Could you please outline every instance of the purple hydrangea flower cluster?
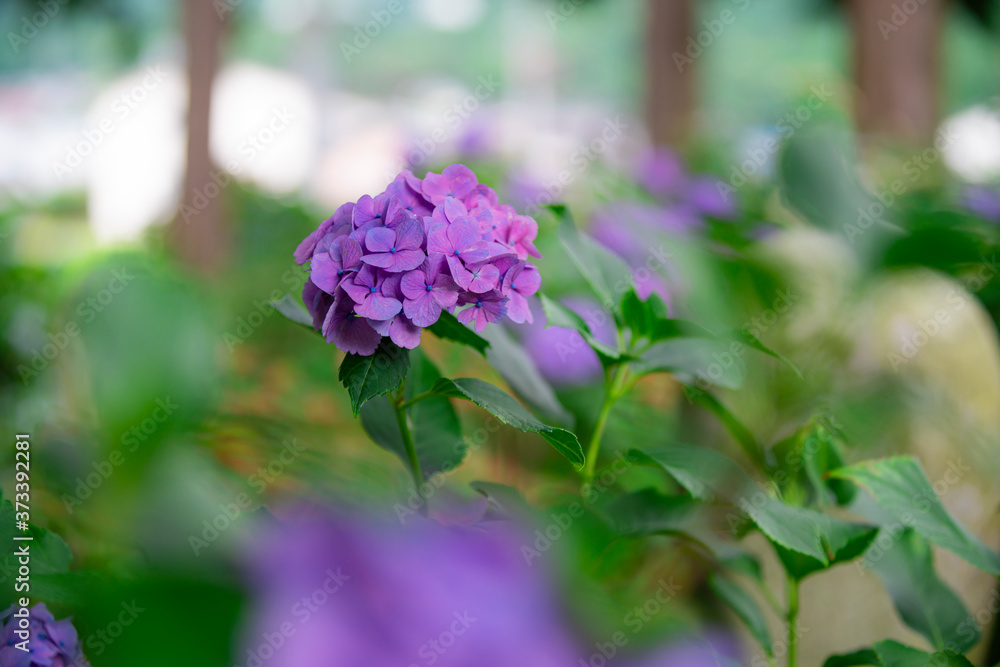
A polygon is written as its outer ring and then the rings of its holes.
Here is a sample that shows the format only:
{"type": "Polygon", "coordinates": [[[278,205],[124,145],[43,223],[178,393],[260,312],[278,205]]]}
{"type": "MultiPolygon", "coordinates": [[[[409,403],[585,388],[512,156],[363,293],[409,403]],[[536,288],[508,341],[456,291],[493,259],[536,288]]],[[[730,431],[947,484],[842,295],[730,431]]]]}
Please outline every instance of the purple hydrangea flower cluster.
{"type": "Polygon", "coordinates": [[[463,164],[452,164],[440,174],[429,173],[421,180],[405,169],[382,193],[344,204],[301,243],[294,253],[299,265],[310,261],[310,276],[303,289],[303,299],[313,317],[314,327],[341,351],[370,356],[386,335],[397,345],[411,349],[419,345],[422,329],[435,323],[443,312],[456,313],[460,322],[474,325],[477,332],[505,317],[519,324],[532,319],[526,298],[538,292],[541,281],[537,269],[526,261],[528,256],[541,257],[534,244],[538,224],[530,217],[518,214],[512,206],[500,204],[494,189],[479,183],[475,174],[463,164]]]}
{"type": "Polygon", "coordinates": [[[26,629],[22,626],[21,619],[15,617],[15,609],[13,605],[0,614],[0,664],[4,667],[86,667],[88,663],[83,656],[76,631],[70,619],[56,621],[44,603],[38,603],[29,609],[29,616],[26,629]],[[26,640],[27,651],[22,650],[17,645],[26,640]],[[26,631],[27,635],[20,634],[26,631]]]}

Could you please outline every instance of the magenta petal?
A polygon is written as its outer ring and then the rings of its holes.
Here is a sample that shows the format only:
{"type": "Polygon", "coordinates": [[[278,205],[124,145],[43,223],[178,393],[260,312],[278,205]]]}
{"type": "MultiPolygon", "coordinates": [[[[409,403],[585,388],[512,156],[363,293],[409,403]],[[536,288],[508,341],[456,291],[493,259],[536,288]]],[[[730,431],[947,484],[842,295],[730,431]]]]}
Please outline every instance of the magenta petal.
{"type": "Polygon", "coordinates": [[[445,216],[448,220],[453,222],[460,218],[468,216],[469,212],[464,203],[453,197],[448,197],[444,202],[443,207],[445,216]]]}
{"type": "Polygon", "coordinates": [[[477,224],[468,219],[465,219],[451,224],[447,229],[447,236],[451,246],[456,250],[462,252],[472,247],[481,240],[481,233],[477,224]]]}
{"type": "Polygon", "coordinates": [[[321,253],[313,257],[311,264],[310,280],[318,287],[325,292],[332,295],[341,282],[344,273],[328,253],[321,253]]]}
{"type": "Polygon", "coordinates": [[[533,317],[527,299],[516,291],[512,291],[509,295],[509,300],[507,303],[507,316],[512,321],[519,324],[528,323],[533,323],[533,317]]]}
{"type": "Polygon", "coordinates": [[[475,268],[470,268],[472,278],[467,288],[471,291],[477,293],[484,293],[495,288],[499,280],[499,270],[494,266],[490,264],[486,264],[475,268]]]}
{"type": "Polygon", "coordinates": [[[458,321],[464,324],[469,324],[475,322],[477,331],[482,331],[485,326],[485,320],[483,320],[482,328],[480,328],[479,323],[476,318],[478,310],[473,306],[460,311],[456,316],[458,321]]]}
{"type": "Polygon", "coordinates": [[[390,339],[398,346],[408,349],[414,349],[419,345],[422,328],[411,322],[404,316],[400,315],[395,318],[390,326],[389,333],[390,339]]]}
{"type": "Polygon", "coordinates": [[[442,308],[432,295],[432,293],[425,291],[420,297],[413,299],[406,299],[403,303],[403,312],[416,326],[425,327],[431,326],[440,316],[442,308]]]}
{"type": "Polygon", "coordinates": [[[419,221],[412,219],[404,222],[399,225],[395,231],[396,236],[395,243],[396,250],[411,250],[420,248],[424,240],[423,226],[419,221]]]}
{"type": "Polygon", "coordinates": [[[391,270],[396,263],[395,255],[387,252],[368,254],[361,259],[365,264],[389,270],[391,270]]]}
{"type": "Polygon", "coordinates": [[[356,306],[355,312],[363,317],[375,320],[385,320],[390,319],[399,313],[402,309],[402,303],[396,299],[384,296],[379,293],[370,293],[363,303],[356,306]]]}
{"type": "Polygon", "coordinates": [[[454,247],[449,238],[447,233],[449,225],[439,223],[432,228],[428,234],[428,252],[441,254],[446,256],[452,254],[454,247]]]}
{"type": "Polygon", "coordinates": [[[366,287],[356,284],[357,276],[353,279],[349,278],[341,282],[339,286],[355,303],[359,304],[363,303],[365,299],[370,293],[370,289],[366,287]]]}
{"type": "Polygon", "coordinates": [[[346,270],[349,269],[358,268],[361,262],[362,252],[361,247],[357,241],[349,236],[344,236],[337,239],[331,247],[331,256],[338,259],[342,268],[346,270]]]}
{"type": "Polygon", "coordinates": [[[426,257],[425,253],[421,250],[401,250],[389,256],[394,257],[394,263],[386,270],[396,273],[413,270],[422,265],[426,257]]]}
{"type": "Polygon", "coordinates": [[[368,230],[365,239],[365,246],[371,252],[387,252],[394,247],[396,240],[396,234],[393,230],[383,227],[375,227],[368,230]]]}
{"type": "Polygon", "coordinates": [[[400,285],[400,290],[406,299],[413,300],[423,297],[427,292],[426,287],[427,285],[424,272],[419,270],[414,270],[403,275],[400,285]]]}
{"type": "Polygon", "coordinates": [[[472,275],[464,266],[459,258],[448,254],[446,258],[453,280],[463,289],[467,289],[472,279],[472,275]]]}

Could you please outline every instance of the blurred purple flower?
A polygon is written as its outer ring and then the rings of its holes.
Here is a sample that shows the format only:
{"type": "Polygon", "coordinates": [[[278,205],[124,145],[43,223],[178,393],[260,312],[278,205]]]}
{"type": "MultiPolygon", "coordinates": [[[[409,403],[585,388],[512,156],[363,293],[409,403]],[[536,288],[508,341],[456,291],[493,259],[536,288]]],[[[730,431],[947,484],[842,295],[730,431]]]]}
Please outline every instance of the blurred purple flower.
{"type": "Polygon", "coordinates": [[[967,187],[962,195],[961,202],[964,207],[971,212],[985,219],[996,222],[1000,222],[1000,193],[988,187],[972,185],[967,187]]]}
{"type": "Polygon", "coordinates": [[[686,178],[686,170],[683,162],[676,152],[665,148],[651,148],[640,155],[635,168],[635,177],[639,184],[652,194],[661,195],[673,195],[683,186],[686,178]]]}
{"type": "Polygon", "coordinates": [[[467,166],[460,164],[452,164],[445,168],[441,174],[428,173],[423,180],[422,193],[435,205],[441,205],[447,197],[454,197],[458,199],[463,199],[473,192],[478,183],[477,177],[467,166]]]}
{"type": "Polygon", "coordinates": [[[479,523],[476,528],[446,527],[416,516],[402,526],[337,517],[284,525],[273,534],[257,538],[250,571],[256,594],[256,609],[246,641],[246,660],[267,653],[269,667],[321,667],[435,664],[439,667],[515,667],[523,665],[570,667],[576,664],[575,642],[563,623],[558,603],[543,567],[527,567],[519,549],[526,539],[514,525],[505,522],[479,523]],[[278,634],[283,639],[277,648],[267,642],[278,634]]]}
{"type": "Polygon", "coordinates": [[[737,212],[736,202],[721,192],[716,179],[710,177],[693,179],[686,188],[687,201],[697,213],[706,216],[723,219],[730,219],[736,216],[737,212]]]}
{"type": "Polygon", "coordinates": [[[707,634],[699,639],[693,638],[671,643],[640,658],[635,658],[629,663],[630,667],[734,667],[741,664],[738,646],[732,637],[717,632],[707,634]]]}
{"type": "MultiPolygon", "coordinates": [[[[585,384],[600,378],[602,373],[601,366],[597,356],[577,332],[561,327],[546,327],[547,320],[538,302],[532,299],[531,306],[534,312],[534,324],[517,327],[528,353],[544,377],[554,384],[565,385],[585,384]]],[[[616,332],[613,321],[598,302],[588,298],[568,297],[560,300],[566,307],[580,315],[598,340],[609,345],[615,345],[616,332]]]]}
{"type": "Polygon", "coordinates": [[[21,630],[19,619],[15,618],[15,608],[13,604],[0,614],[0,622],[3,626],[0,632],[0,667],[86,667],[87,663],[83,656],[76,631],[70,618],[56,621],[44,603],[38,603],[29,609],[29,616],[27,626],[27,651],[20,650],[17,645],[26,638],[16,633],[21,630]]]}

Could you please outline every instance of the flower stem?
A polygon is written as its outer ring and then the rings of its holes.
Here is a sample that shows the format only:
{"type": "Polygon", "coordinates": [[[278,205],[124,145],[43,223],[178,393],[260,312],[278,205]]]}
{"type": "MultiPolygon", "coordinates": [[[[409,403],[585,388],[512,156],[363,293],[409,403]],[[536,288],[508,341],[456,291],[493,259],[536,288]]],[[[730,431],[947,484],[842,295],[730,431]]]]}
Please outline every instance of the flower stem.
{"type": "MultiPolygon", "coordinates": [[[[406,412],[407,403],[411,404],[417,401],[404,401],[405,391],[405,380],[399,389],[396,398],[392,403],[396,416],[397,422],[409,464],[415,487],[418,496],[422,498],[420,490],[423,483],[423,476],[412,433],[409,427],[406,412]]],[[[422,510],[426,504],[421,504],[422,510]]]]}
{"type": "Polygon", "coordinates": [[[594,476],[602,438],[611,409],[621,395],[626,375],[626,367],[623,363],[615,370],[614,374],[606,379],[604,398],[586,453],[586,460],[583,475],[584,484],[590,484],[594,476]]]}
{"type": "Polygon", "coordinates": [[[402,401],[398,406],[401,409],[406,409],[419,402],[437,395],[431,390],[418,394],[407,400],[402,401]]]}
{"type": "Polygon", "coordinates": [[[793,576],[789,575],[787,581],[787,612],[788,634],[788,667],[795,667],[796,663],[796,654],[798,634],[796,625],[799,608],[799,599],[798,582],[793,576]]]}

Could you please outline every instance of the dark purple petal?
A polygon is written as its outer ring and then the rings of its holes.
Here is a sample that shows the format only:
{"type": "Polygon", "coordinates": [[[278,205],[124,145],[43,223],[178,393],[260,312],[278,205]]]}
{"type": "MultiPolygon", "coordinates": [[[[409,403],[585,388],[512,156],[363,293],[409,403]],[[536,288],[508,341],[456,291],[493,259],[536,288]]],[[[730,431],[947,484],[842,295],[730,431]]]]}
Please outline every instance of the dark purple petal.
{"type": "Polygon", "coordinates": [[[374,353],[382,336],[374,330],[367,320],[354,312],[354,304],[341,293],[337,297],[324,322],[322,330],[328,342],[334,344],[340,351],[368,356],[374,353]]]}
{"type": "Polygon", "coordinates": [[[389,332],[390,339],[398,346],[408,349],[415,349],[419,344],[422,330],[421,327],[412,322],[404,315],[400,314],[395,317],[390,327],[389,332]]]}

